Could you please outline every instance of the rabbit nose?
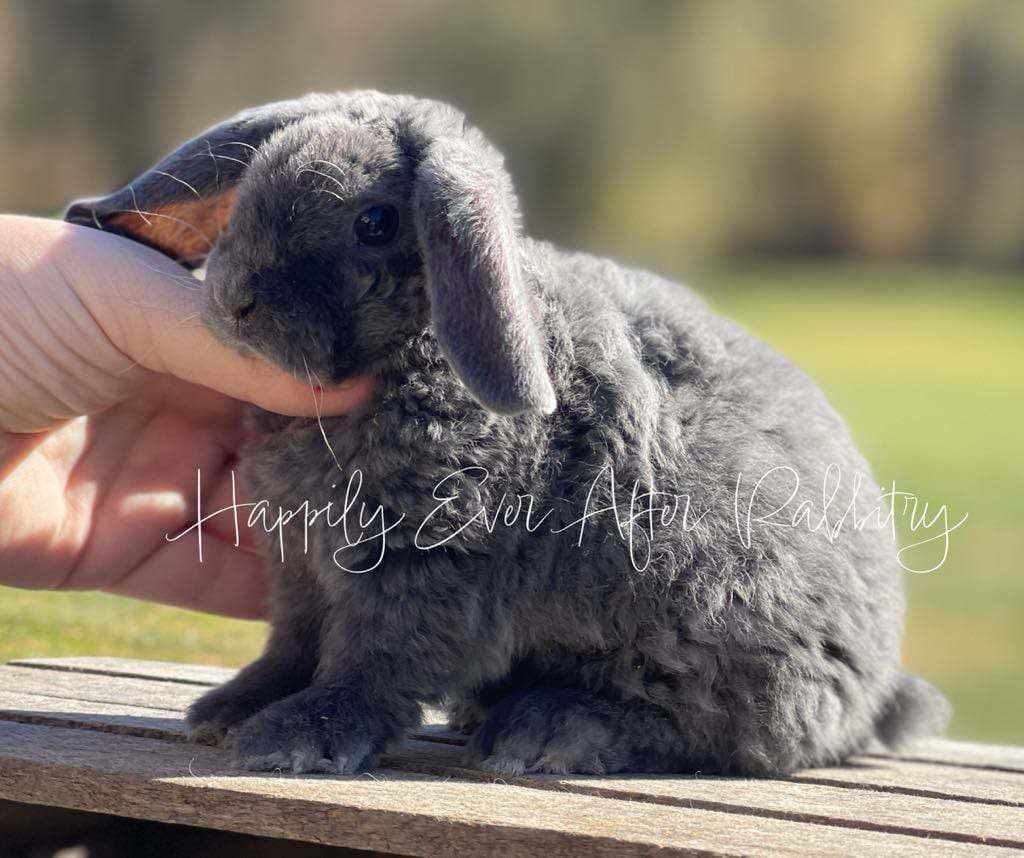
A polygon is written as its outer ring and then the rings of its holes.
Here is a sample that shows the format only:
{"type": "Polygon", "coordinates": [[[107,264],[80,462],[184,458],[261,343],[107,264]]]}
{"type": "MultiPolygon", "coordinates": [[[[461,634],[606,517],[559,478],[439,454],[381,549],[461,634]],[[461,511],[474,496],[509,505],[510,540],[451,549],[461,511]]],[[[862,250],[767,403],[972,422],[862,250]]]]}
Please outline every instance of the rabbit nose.
{"type": "Polygon", "coordinates": [[[252,313],[256,309],[257,303],[257,299],[253,296],[252,298],[244,299],[234,307],[233,314],[236,320],[240,322],[252,313]]]}
{"type": "Polygon", "coordinates": [[[233,297],[232,314],[237,322],[240,322],[253,313],[260,302],[261,294],[265,288],[265,278],[263,272],[258,271],[251,274],[243,285],[233,297]]]}

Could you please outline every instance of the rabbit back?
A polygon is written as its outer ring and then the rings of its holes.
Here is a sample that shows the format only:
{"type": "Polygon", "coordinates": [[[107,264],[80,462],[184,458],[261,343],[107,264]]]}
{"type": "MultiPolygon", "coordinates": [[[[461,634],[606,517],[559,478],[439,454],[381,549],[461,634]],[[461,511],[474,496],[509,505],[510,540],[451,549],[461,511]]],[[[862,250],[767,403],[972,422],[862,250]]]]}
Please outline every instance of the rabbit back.
{"type": "MultiPolygon", "coordinates": [[[[257,488],[294,501],[335,497],[341,470],[361,473],[362,501],[399,525],[387,535],[386,561],[368,574],[352,575],[338,569],[335,540],[316,539],[310,565],[331,601],[358,600],[385,613],[391,598],[420,600],[431,624],[475,641],[476,660],[429,695],[466,699],[525,671],[536,682],[570,682],[649,702],[668,714],[700,757],[743,772],[771,772],[840,758],[868,742],[895,693],[904,596],[893,544],[881,528],[840,527],[834,538],[793,523],[745,529],[746,520],[805,505],[819,511],[828,469],[839,470],[832,509],[848,507],[857,473],[865,479],[861,494],[872,498],[870,473],[844,425],[806,376],[774,351],[710,310],[689,289],[597,259],[532,242],[524,253],[526,277],[548,346],[549,370],[560,403],[557,414],[499,417],[480,410],[450,369],[428,329],[408,339],[381,370],[382,394],[363,419],[323,420],[330,454],[314,420],[285,420],[252,459],[257,488]],[[611,508],[611,479],[620,516],[627,516],[632,485],[687,499],[692,514],[628,537],[611,508]],[[543,522],[531,531],[522,515],[509,526],[493,523],[504,498],[527,499],[543,522]]],[[[343,554],[352,565],[373,560],[369,547],[343,554]]]]}

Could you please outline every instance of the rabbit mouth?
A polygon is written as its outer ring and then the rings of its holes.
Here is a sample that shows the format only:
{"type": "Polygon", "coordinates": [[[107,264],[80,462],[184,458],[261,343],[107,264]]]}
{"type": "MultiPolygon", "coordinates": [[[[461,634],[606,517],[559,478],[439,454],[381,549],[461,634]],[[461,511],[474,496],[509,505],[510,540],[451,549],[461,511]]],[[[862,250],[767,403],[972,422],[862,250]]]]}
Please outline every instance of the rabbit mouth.
{"type": "Polygon", "coordinates": [[[331,346],[330,361],[330,369],[329,378],[332,384],[337,385],[347,380],[355,374],[356,368],[350,349],[346,343],[341,342],[340,338],[336,338],[331,346]]]}

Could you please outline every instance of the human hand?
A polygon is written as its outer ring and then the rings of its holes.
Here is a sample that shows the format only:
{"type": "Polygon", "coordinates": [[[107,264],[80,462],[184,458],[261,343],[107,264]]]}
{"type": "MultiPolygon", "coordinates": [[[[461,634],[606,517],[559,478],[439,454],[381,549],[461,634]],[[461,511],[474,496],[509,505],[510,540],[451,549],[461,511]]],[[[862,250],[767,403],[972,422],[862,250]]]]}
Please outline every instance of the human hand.
{"type": "Polygon", "coordinates": [[[200,282],[161,254],[120,237],[56,221],[0,215],[0,501],[0,584],[34,588],[95,589],[239,617],[262,617],[264,593],[261,553],[250,542],[234,548],[235,533],[204,526],[203,563],[191,540],[167,541],[165,537],[196,521],[197,468],[202,470],[204,510],[230,504],[232,467],[245,436],[241,418],[245,402],[290,415],[341,414],[362,406],[373,393],[374,379],[362,375],[337,388],[319,392],[264,362],[239,356],[215,341],[199,320],[200,282]]]}

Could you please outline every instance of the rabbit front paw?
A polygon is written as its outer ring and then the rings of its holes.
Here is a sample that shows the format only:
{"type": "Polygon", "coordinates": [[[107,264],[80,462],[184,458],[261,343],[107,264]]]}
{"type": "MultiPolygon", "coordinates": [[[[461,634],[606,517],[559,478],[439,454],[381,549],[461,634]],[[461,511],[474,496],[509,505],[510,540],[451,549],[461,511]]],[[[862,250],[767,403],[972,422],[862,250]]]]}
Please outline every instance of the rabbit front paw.
{"type": "Polygon", "coordinates": [[[185,719],[187,738],[191,741],[207,744],[221,744],[232,730],[269,704],[291,695],[305,685],[310,671],[302,665],[261,658],[239,672],[233,679],[203,695],[188,708],[185,719]]]}
{"type": "Polygon", "coordinates": [[[243,769],[254,771],[286,771],[296,773],[320,773],[351,774],[371,766],[389,738],[382,726],[384,719],[377,718],[369,708],[353,703],[338,704],[328,693],[319,689],[308,689],[268,707],[250,718],[235,731],[231,738],[236,763],[243,769]]]}
{"type": "Polygon", "coordinates": [[[201,697],[190,706],[185,717],[186,735],[189,741],[214,745],[221,744],[232,729],[237,725],[243,722],[262,707],[264,701],[259,701],[232,693],[232,689],[223,687],[214,689],[201,697]]]}

